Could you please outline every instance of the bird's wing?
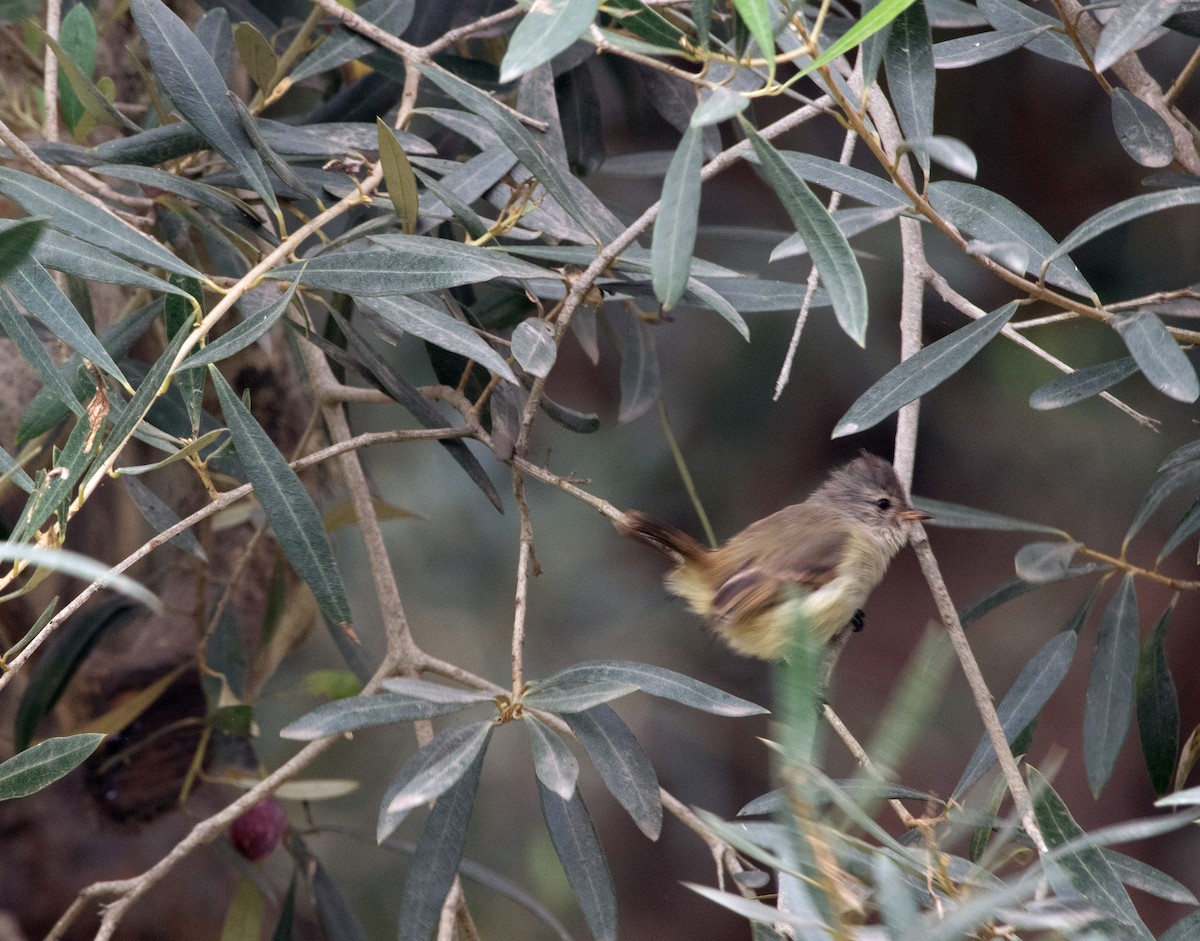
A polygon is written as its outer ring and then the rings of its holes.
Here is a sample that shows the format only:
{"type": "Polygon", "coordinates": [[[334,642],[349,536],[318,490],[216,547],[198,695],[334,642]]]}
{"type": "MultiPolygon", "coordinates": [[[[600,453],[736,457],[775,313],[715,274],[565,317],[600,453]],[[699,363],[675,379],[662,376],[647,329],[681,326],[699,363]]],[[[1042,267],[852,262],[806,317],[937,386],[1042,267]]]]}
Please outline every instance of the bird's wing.
{"type": "Polygon", "coordinates": [[[767,554],[746,559],[717,586],[713,598],[711,616],[719,622],[737,621],[779,603],[782,594],[787,588],[818,589],[833,580],[844,550],[845,533],[832,529],[814,540],[811,536],[801,545],[774,542],[778,548],[767,554]]]}

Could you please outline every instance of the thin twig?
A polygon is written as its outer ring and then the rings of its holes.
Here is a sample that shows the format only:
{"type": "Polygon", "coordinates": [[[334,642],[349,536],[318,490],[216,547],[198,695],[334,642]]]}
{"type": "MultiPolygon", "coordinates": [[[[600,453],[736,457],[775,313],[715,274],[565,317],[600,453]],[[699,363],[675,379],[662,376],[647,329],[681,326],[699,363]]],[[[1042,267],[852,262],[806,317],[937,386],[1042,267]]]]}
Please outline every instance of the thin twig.
{"type": "MultiPolygon", "coordinates": [[[[814,263],[809,274],[805,288],[805,292],[774,390],[773,400],[778,401],[788,383],[801,334],[807,320],[819,281],[819,273],[814,263]]],[[[843,165],[848,165],[851,161],[858,137],[852,130],[845,135],[839,161],[843,165]]],[[[832,213],[840,204],[843,195],[836,190],[831,193],[827,208],[832,213]]]]}
{"type": "MultiPolygon", "coordinates": [[[[53,49],[47,42],[43,55],[43,108],[44,112],[43,137],[49,141],[58,141],[58,103],[59,91],[57,57],[53,49]]],[[[60,34],[62,0],[45,0],[45,33],[57,42],[60,34]]]]}
{"type": "Polygon", "coordinates": [[[514,606],[514,619],[511,644],[512,678],[512,698],[514,702],[519,700],[524,690],[524,676],[523,663],[528,602],[528,591],[531,574],[537,575],[537,563],[534,555],[532,523],[528,504],[525,498],[524,477],[520,469],[514,466],[511,471],[514,495],[518,509],[520,524],[518,566],[514,606]]]}

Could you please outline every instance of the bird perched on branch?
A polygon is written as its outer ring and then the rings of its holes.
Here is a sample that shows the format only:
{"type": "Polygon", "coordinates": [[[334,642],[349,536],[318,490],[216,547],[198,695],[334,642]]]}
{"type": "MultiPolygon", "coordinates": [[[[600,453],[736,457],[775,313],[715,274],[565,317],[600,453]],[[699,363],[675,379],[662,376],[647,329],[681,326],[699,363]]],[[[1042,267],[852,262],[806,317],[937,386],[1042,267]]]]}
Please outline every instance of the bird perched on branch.
{"type": "Polygon", "coordinates": [[[847,626],[862,627],[862,605],[883,577],[892,558],[909,542],[913,523],[932,516],[913,507],[891,464],[882,458],[865,453],[834,472],[806,501],[783,509],[750,525],[716,549],[708,549],[684,532],[639,512],[628,512],[613,522],[620,531],[638,538],[672,558],[677,566],[665,577],[669,590],[685,599],[736,652],[765,659],[779,659],[785,655],[794,624],[806,622],[822,646],[847,626]]]}

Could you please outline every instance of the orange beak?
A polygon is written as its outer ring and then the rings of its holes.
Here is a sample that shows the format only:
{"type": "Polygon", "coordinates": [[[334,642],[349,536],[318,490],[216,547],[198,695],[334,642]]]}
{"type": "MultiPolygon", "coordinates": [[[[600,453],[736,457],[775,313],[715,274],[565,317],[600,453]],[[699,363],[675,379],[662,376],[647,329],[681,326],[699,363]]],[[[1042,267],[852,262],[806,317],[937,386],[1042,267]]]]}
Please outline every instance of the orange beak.
{"type": "Polygon", "coordinates": [[[914,522],[926,520],[934,518],[933,514],[918,509],[912,508],[898,513],[897,516],[900,520],[914,522]]]}

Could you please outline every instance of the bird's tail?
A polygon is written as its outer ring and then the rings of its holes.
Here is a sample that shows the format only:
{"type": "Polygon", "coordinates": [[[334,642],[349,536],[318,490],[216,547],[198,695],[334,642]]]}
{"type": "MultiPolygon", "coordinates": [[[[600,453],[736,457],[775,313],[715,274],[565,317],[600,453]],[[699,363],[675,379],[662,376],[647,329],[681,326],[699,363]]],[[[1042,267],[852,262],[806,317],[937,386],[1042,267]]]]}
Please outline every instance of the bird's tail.
{"type": "Polygon", "coordinates": [[[691,536],[672,526],[640,512],[631,511],[614,520],[614,525],[620,532],[637,538],[672,558],[678,563],[698,561],[706,555],[708,550],[691,536]]]}

